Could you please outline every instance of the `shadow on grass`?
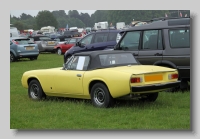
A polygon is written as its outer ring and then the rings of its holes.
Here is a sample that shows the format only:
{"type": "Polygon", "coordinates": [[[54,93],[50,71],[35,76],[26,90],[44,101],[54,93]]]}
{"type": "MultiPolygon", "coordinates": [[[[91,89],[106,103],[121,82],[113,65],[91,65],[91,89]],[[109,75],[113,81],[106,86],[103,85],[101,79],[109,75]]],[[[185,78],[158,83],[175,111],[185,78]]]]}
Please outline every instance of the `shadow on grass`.
{"type": "MultiPolygon", "coordinates": [[[[167,105],[160,101],[151,102],[145,101],[141,101],[137,99],[115,99],[114,102],[114,104],[112,108],[121,108],[123,107],[130,108],[134,107],[141,108],[154,106],[154,107],[158,106],[158,107],[167,105]]],[[[79,105],[81,103],[83,103],[87,105],[91,105],[92,107],[92,103],[90,99],[83,99],[73,98],[61,97],[57,97],[47,96],[47,98],[42,101],[46,101],[63,102],[69,102],[79,105]]]]}

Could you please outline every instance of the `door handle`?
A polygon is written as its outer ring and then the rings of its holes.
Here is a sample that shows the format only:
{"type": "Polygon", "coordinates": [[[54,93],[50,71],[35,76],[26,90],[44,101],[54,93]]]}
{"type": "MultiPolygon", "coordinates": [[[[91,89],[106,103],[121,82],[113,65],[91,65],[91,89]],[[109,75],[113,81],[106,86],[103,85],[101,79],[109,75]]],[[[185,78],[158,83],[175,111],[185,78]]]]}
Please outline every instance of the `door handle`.
{"type": "Polygon", "coordinates": [[[138,56],[138,54],[133,53],[134,56],[138,56]]]}
{"type": "Polygon", "coordinates": [[[77,77],[81,77],[82,75],[81,74],[77,74],[77,77]]]}
{"type": "Polygon", "coordinates": [[[163,55],[159,53],[157,53],[153,55],[157,56],[161,56],[163,55]]]}

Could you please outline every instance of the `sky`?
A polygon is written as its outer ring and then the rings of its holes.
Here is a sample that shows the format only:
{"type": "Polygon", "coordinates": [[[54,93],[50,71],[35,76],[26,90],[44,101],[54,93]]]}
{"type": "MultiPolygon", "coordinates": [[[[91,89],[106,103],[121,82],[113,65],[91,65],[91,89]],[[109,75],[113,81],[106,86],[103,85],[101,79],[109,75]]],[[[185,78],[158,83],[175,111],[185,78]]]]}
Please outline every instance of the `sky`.
{"type": "MultiPolygon", "coordinates": [[[[40,10],[11,10],[10,12],[11,16],[20,17],[21,14],[23,13],[28,14],[32,16],[37,16],[37,15],[40,10]]],[[[76,10],[80,13],[79,14],[82,12],[83,13],[88,13],[91,17],[91,13],[92,14],[97,10],[76,10]]],[[[68,14],[68,11],[70,10],[65,10],[66,14],[68,14]]],[[[50,10],[48,11],[52,11],[54,10],[50,10]]]]}

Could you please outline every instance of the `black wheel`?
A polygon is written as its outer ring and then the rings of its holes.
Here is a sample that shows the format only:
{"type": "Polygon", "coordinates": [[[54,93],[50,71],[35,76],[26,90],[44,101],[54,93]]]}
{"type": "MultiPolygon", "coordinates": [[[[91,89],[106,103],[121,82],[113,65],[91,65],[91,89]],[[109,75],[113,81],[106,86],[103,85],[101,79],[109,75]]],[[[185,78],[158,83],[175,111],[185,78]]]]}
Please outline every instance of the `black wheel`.
{"type": "Polygon", "coordinates": [[[96,107],[102,108],[106,108],[111,107],[113,106],[114,100],[110,94],[110,93],[105,85],[101,83],[97,83],[94,85],[93,86],[90,93],[91,97],[92,104],[96,107]]]}
{"type": "Polygon", "coordinates": [[[69,55],[65,57],[65,63],[70,59],[71,55],[69,55]]]}
{"type": "Polygon", "coordinates": [[[154,93],[150,93],[142,96],[143,97],[138,99],[141,101],[144,101],[153,102],[157,99],[158,95],[158,92],[154,93]]]}
{"type": "Polygon", "coordinates": [[[12,62],[16,61],[16,59],[13,53],[11,51],[10,56],[10,62],[12,62]]]}
{"type": "Polygon", "coordinates": [[[60,48],[57,49],[57,54],[60,55],[62,55],[62,52],[60,48]]]}
{"type": "Polygon", "coordinates": [[[29,98],[33,99],[34,100],[40,100],[47,97],[46,96],[44,93],[42,88],[40,84],[37,80],[33,80],[29,83],[28,92],[29,98]]]}
{"type": "Polygon", "coordinates": [[[32,58],[28,58],[31,60],[37,60],[37,57],[30,57],[32,58]]]}

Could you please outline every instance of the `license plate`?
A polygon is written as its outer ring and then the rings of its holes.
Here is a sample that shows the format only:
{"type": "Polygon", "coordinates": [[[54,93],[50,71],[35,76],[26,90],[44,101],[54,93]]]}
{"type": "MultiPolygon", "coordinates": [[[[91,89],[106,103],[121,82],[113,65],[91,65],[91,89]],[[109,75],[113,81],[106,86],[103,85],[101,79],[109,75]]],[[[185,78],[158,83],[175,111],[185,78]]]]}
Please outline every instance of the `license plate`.
{"type": "Polygon", "coordinates": [[[154,75],[145,75],[145,80],[146,82],[153,81],[159,81],[163,80],[163,75],[161,74],[156,74],[154,75]]]}
{"type": "Polygon", "coordinates": [[[25,47],[26,50],[33,50],[34,47],[30,46],[25,47]]]}
{"type": "Polygon", "coordinates": [[[55,42],[48,42],[49,45],[55,44],[55,42]]]}

